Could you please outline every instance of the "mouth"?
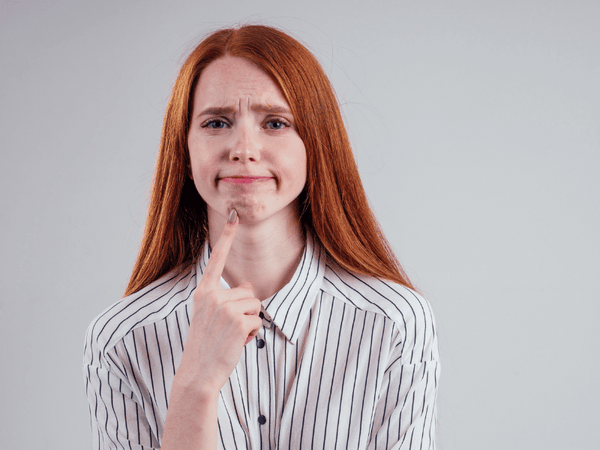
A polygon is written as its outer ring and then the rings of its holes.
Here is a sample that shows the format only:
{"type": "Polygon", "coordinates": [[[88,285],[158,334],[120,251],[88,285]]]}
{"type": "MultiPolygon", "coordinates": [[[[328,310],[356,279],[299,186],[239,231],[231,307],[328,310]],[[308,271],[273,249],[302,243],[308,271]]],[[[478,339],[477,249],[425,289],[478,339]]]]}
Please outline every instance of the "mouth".
{"type": "Polygon", "coordinates": [[[248,184],[258,182],[263,182],[268,181],[273,179],[272,177],[254,176],[234,176],[230,177],[225,177],[218,179],[224,183],[237,184],[248,184]]]}

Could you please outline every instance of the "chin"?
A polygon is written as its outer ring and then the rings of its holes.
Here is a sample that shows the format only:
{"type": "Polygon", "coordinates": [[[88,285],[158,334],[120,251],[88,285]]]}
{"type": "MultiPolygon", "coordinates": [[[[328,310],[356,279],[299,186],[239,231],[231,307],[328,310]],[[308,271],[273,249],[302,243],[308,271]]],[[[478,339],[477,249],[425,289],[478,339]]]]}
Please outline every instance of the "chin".
{"type": "Polygon", "coordinates": [[[252,222],[259,221],[265,218],[269,215],[266,205],[262,202],[256,201],[247,201],[250,199],[236,199],[228,204],[226,212],[228,212],[235,208],[240,218],[240,223],[251,221],[252,222]]]}
{"type": "Polygon", "coordinates": [[[259,223],[274,218],[284,219],[285,217],[294,216],[296,217],[300,214],[296,202],[281,206],[270,204],[267,207],[267,204],[260,202],[253,203],[237,202],[233,202],[228,209],[229,212],[233,207],[237,210],[240,220],[240,224],[245,225],[257,224],[259,223]]]}

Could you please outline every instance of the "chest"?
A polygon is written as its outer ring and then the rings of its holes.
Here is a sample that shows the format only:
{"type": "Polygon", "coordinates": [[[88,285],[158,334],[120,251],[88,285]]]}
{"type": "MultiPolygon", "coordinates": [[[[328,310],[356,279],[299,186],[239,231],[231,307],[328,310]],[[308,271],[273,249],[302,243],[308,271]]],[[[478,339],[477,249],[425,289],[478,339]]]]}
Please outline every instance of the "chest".
{"type": "Polygon", "coordinates": [[[302,327],[297,342],[290,342],[277,327],[266,322],[255,339],[246,346],[239,363],[221,392],[219,408],[219,425],[221,448],[299,449],[304,448],[366,448],[372,426],[374,413],[380,391],[390,345],[391,329],[379,316],[362,312],[341,304],[322,304],[312,310],[310,318],[302,327]]]}

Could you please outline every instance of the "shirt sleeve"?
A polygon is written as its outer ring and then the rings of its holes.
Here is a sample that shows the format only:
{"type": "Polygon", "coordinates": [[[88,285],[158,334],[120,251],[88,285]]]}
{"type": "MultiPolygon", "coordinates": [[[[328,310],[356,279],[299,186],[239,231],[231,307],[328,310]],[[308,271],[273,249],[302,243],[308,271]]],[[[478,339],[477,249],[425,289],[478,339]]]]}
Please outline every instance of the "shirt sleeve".
{"type": "Polygon", "coordinates": [[[90,364],[84,361],[83,367],[86,392],[90,413],[94,450],[147,450],[160,448],[158,441],[146,417],[142,403],[132,388],[129,380],[117,370],[112,369],[106,360],[96,358],[97,363],[90,364]]]}
{"type": "Polygon", "coordinates": [[[368,450],[435,450],[435,444],[437,416],[436,400],[440,367],[437,339],[433,316],[428,304],[424,301],[424,314],[406,328],[412,332],[405,334],[399,332],[390,355],[389,364],[383,375],[379,398],[375,410],[373,425],[368,450]]]}

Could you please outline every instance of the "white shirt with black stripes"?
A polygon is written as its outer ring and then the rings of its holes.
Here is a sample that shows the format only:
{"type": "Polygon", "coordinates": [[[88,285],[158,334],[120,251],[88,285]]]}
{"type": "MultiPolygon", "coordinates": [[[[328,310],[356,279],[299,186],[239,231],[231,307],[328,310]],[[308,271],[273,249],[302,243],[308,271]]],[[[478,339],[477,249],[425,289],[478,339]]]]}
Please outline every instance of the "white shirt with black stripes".
{"type": "MultiPolygon", "coordinates": [[[[219,449],[435,449],[436,400],[439,372],[439,359],[434,319],[429,303],[412,290],[393,283],[350,273],[331,261],[309,235],[303,257],[292,279],[282,290],[263,302],[263,326],[254,340],[244,347],[240,361],[221,391],[218,410],[219,449]]],[[[180,274],[171,273],[111,306],[91,323],[86,334],[83,369],[90,412],[95,449],[151,449],[160,447],[173,377],[180,362],[190,323],[191,303],[194,291],[208,261],[209,250],[206,244],[199,262],[180,274]]]]}

